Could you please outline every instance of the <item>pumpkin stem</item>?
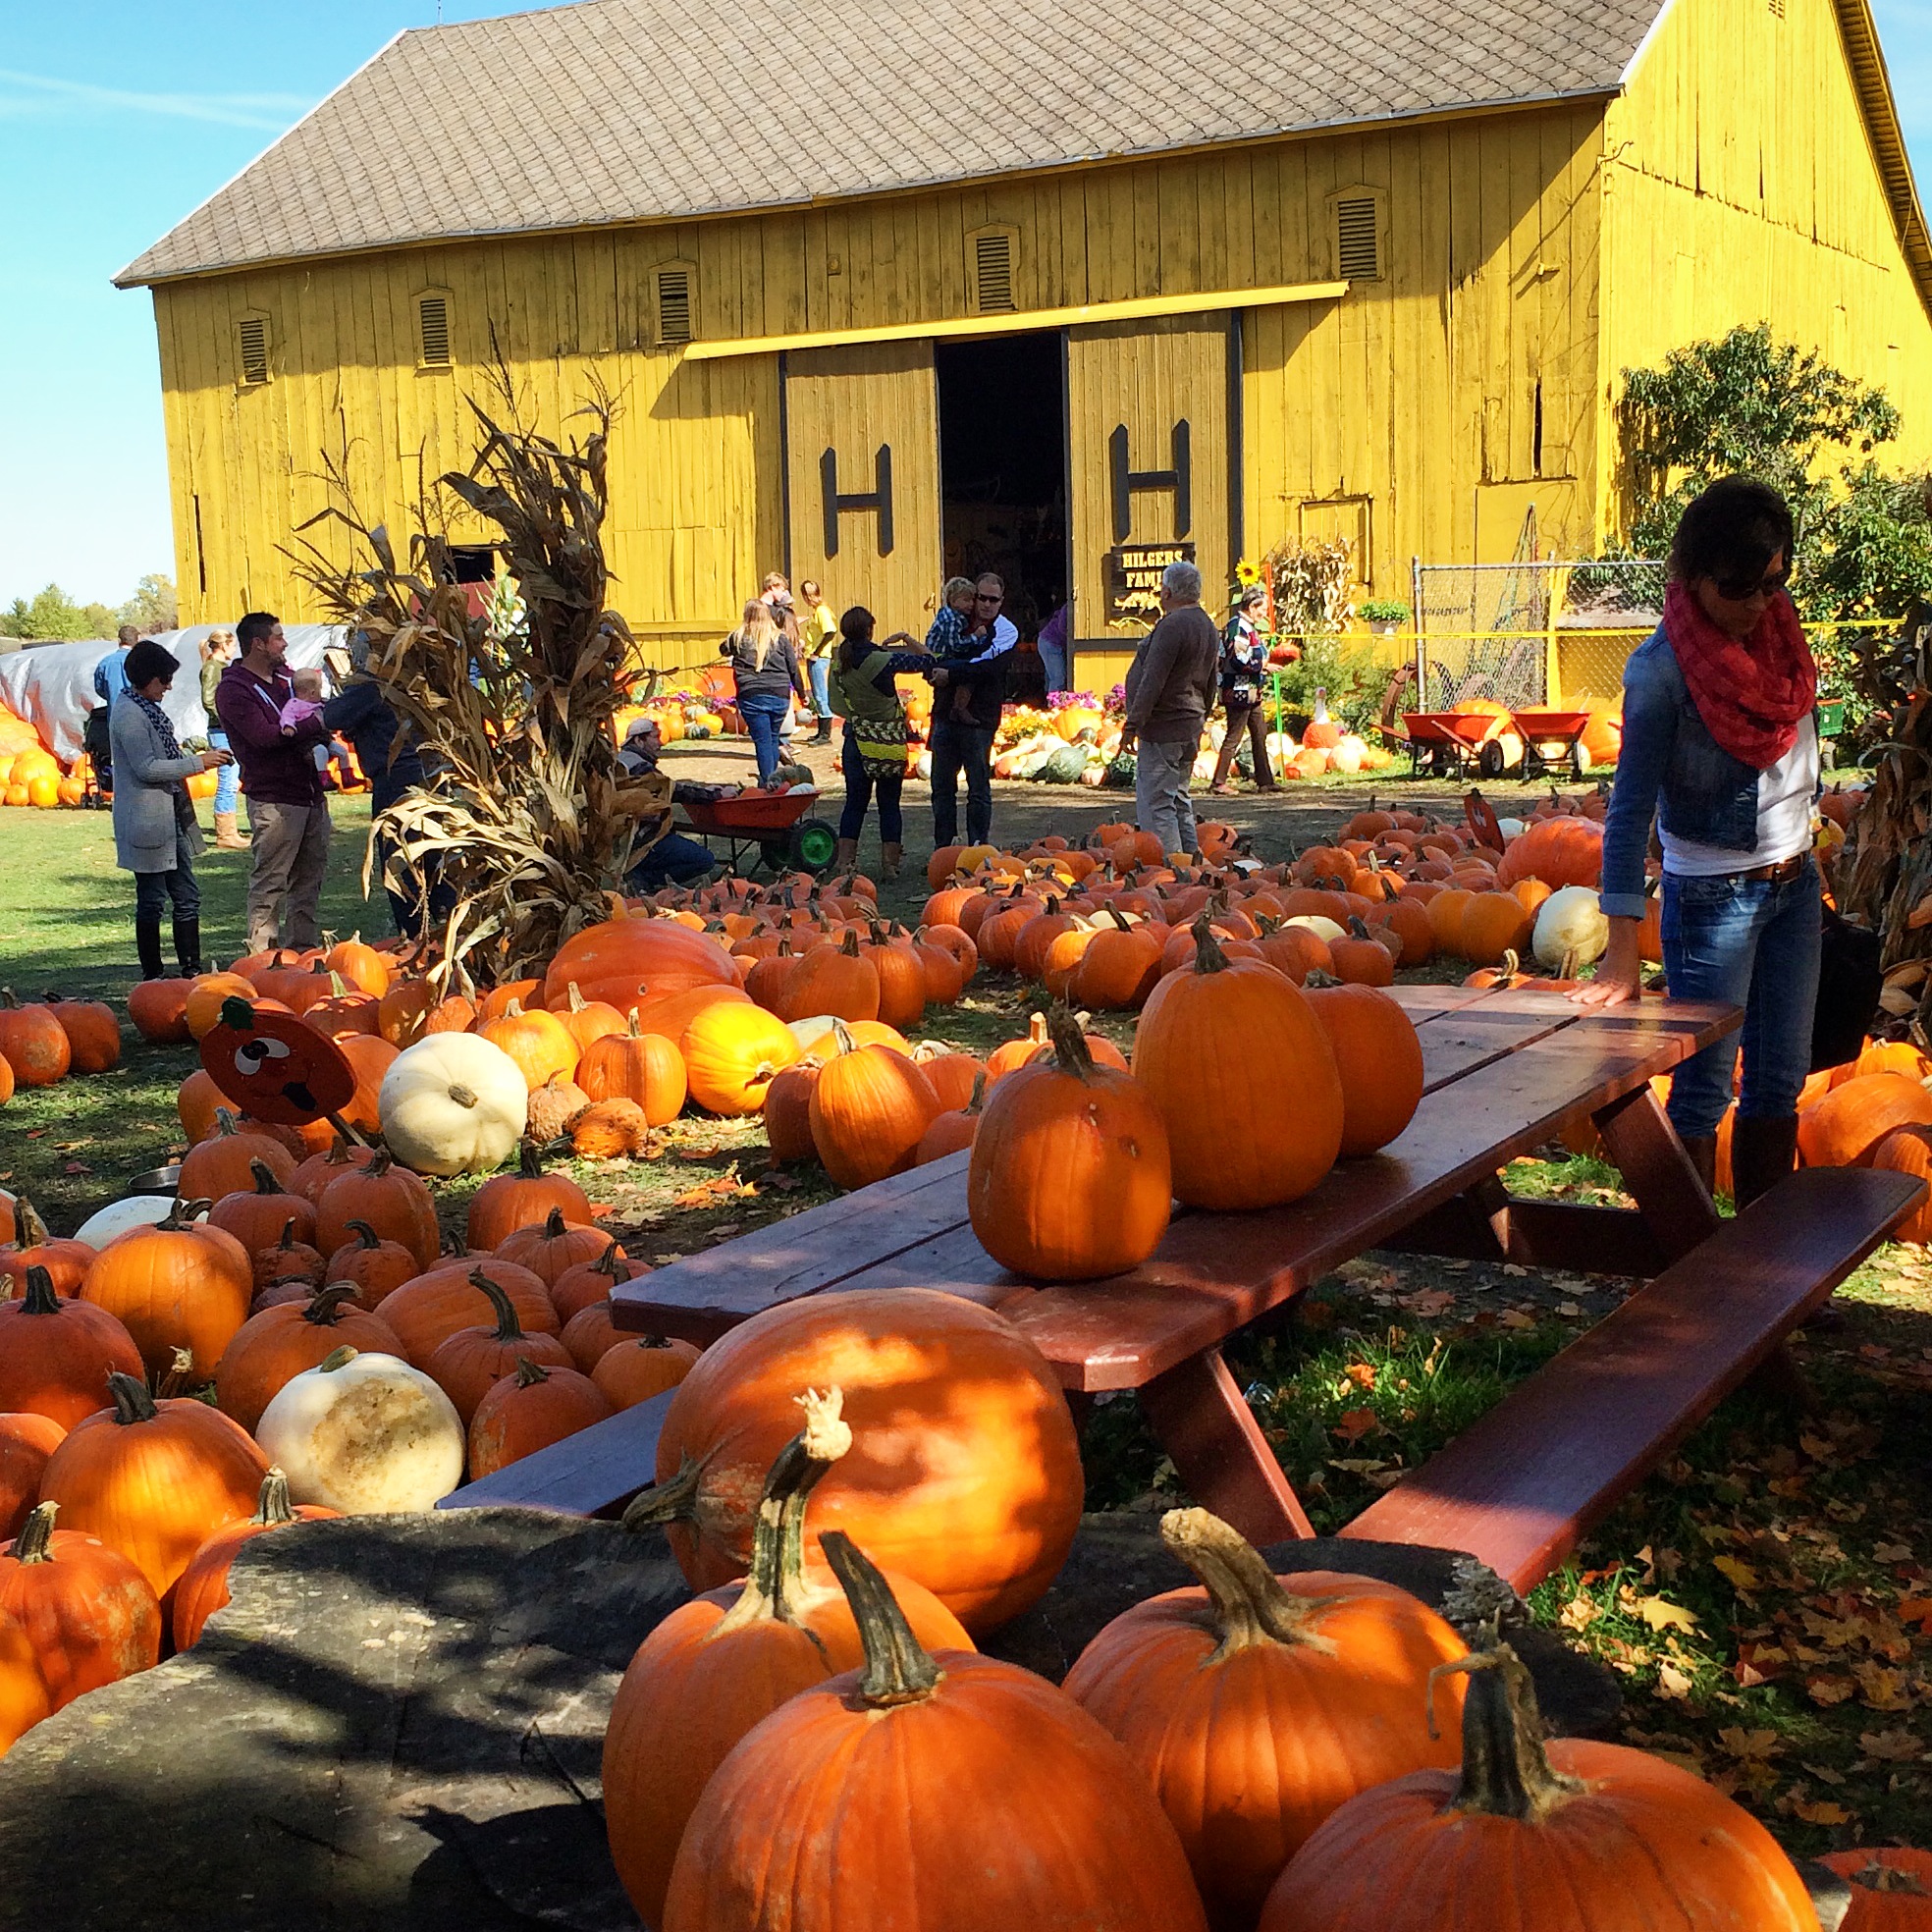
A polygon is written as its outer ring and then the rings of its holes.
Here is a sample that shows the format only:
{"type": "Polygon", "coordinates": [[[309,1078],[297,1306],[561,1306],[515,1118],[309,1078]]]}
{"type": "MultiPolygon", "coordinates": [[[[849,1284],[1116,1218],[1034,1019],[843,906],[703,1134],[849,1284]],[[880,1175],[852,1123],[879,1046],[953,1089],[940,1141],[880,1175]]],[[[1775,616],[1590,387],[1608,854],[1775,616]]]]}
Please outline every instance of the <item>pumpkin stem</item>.
{"type": "Polygon", "coordinates": [[[621,1271],[626,1261],[620,1245],[614,1237],[604,1252],[591,1265],[593,1271],[607,1276],[615,1282],[630,1278],[621,1271]]]}
{"type": "Polygon", "coordinates": [[[574,1014],[584,1010],[585,1005],[578,983],[570,981],[567,989],[568,1010],[574,1014]]]}
{"type": "Polygon", "coordinates": [[[489,1299],[497,1316],[496,1340],[503,1341],[521,1339],[524,1335],[513,1304],[507,1292],[489,1277],[480,1265],[469,1272],[468,1281],[489,1299]]]}
{"type": "Polygon", "coordinates": [[[179,1231],[189,1226],[197,1219],[205,1216],[212,1207],[212,1202],[206,1199],[189,1200],[178,1197],[167,1214],[156,1226],[165,1231],[179,1231]]]}
{"type": "Polygon", "coordinates": [[[316,1291],[301,1311],[300,1319],[322,1326],[334,1326],[344,1306],[354,1302],[358,1292],[357,1284],[346,1281],[336,1281],[316,1291]]]}
{"type": "Polygon", "coordinates": [[[526,1136],[521,1143],[519,1156],[519,1168],[520,1178],[527,1181],[543,1179],[543,1171],[535,1139],[526,1136]]]}
{"type": "Polygon", "coordinates": [[[260,1196],[271,1196],[282,1193],[281,1184],[266,1163],[257,1158],[250,1158],[248,1165],[256,1194],[260,1196]]]}
{"type": "Polygon", "coordinates": [[[50,1541],[59,1508],[58,1502],[48,1501],[39,1504],[31,1510],[12,1545],[11,1554],[22,1565],[41,1564],[51,1561],[50,1541]]]}
{"type": "Polygon", "coordinates": [[[1852,1883],[1860,1889],[1882,1894],[1924,1898],[1932,1897],[1932,1890],[1911,1872],[1899,1867],[1886,1865],[1875,1858],[1852,1876],[1852,1883]]]}
{"type": "Polygon", "coordinates": [[[820,1547],[844,1591],[864,1643],[866,1661],[859,1683],[859,1695],[874,1709],[924,1701],[933,1694],[942,1676],[936,1662],[917,1640],[884,1577],[843,1531],[829,1530],[820,1535],[820,1547]]]}
{"type": "Polygon", "coordinates": [[[834,1018],[832,1030],[839,1054],[854,1052],[857,1046],[856,1041],[843,1019],[834,1018]]]}
{"type": "MultiPolygon", "coordinates": [[[[378,1149],[363,1173],[369,1178],[378,1179],[387,1174],[394,1163],[394,1155],[387,1147],[378,1149]]],[[[452,1097],[456,1099],[456,1091],[453,1086],[451,1090],[452,1097]]],[[[474,1104],[474,1096],[470,1103],[474,1104]]]]}
{"type": "Polygon", "coordinates": [[[962,1111],[970,1115],[977,1115],[982,1111],[987,1082],[987,1072],[983,1066],[975,1070],[973,1088],[967,1103],[962,1111]]]}
{"type": "Polygon", "coordinates": [[[294,1233],[295,1225],[295,1218],[292,1216],[286,1220],[279,1244],[279,1249],[284,1251],[292,1249],[296,1245],[294,1233]]]}
{"type": "Polygon", "coordinates": [[[1096,1065],[1086,1040],[1074,1015],[1064,1001],[1055,1001],[1046,1015],[1047,1035],[1053,1046],[1059,1069],[1084,1082],[1090,1081],[1095,1077],[1096,1065]]]}
{"type": "Polygon", "coordinates": [[[351,1219],[346,1223],[346,1227],[356,1236],[362,1251],[371,1253],[382,1245],[382,1238],[368,1221],[360,1219],[351,1219]]]}
{"type": "Polygon", "coordinates": [[[544,1239],[552,1241],[563,1238],[568,1231],[567,1225],[564,1221],[560,1207],[552,1207],[544,1224],[544,1239]]]}
{"type": "Polygon", "coordinates": [[[107,1380],[117,1423],[124,1425],[154,1421],[158,1413],[145,1384],[137,1378],[119,1371],[110,1371],[107,1380]]]}
{"type": "Polygon", "coordinates": [[[619,1522],[626,1530],[636,1531],[675,1521],[688,1521],[696,1516],[696,1500],[703,1471],[703,1464],[687,1457],[675,1474],[639,1492],[626,1508],[619,1522]]]}
{"type": "Polygon", "coordinates": [[[317,1367],[319,1371],[332,1372],[339,1370],[347,1366],[358,1356],[360,1352],[351,1346],[346,1344],[330,1352],[317,1367]]]}
{"type": "Polygon", "coordinates": [[[1214,1625],[1221,1639],[1213,1662],[1245,1648],[1269,1642],[1332,1647],[1311,1630],[1312,1614],[1321,1600],[1297,1598],[1284,1589],[1258,1551],[1224,1521],[1199,1507],[1169,1511],[1159,1525],[1163,1542],[1198,1578],[1208,1593],[1214,1625]]]}
{"type": "Polygon", "coordinates": [[[549,1380],[550,1371],[520,1355],[516,1360],[515,1381],[518,1387],[528,1387],[549,1380]]]}
{"type": "Polygon", "coordinates": [[[265,1475],[259,1489],[257,1509],[250,1521],[256,1525],[278,1527],[297,1521],[292,1507],[288,1479],[280,1467],[271,1467],[265,1475]]]}
{"type": "Polygon", "coordinates": [[[252,1002],[238,995],[230,994],[223,999],[219,1012],[219,1023],[234,1032],[253,1033],[255,1017],[252,1002]]]}
{"type": "Polygon", "coordinates": [[[15,1210],[18,1244],[21,1249],[44,1245],[50,1238],[48,1229],[43,1219],[25,1196],[17,1196],[15,1203],[15,1210]]]}
{"type": "Polygon", "coordinates": [[[1205,910],[1195,921],[1191,930],[1197,949],[1194,971],[1201,974],[1216,973],[1227,970],[1230,963],[1214,936],[1208,914],[1205,910]]]}
{"type": "Polygon", "coordinates": [[[472,1109],[479,1104],[479,1098],[472,1089],[460,1083],[451,1083],[447,1091],[451,1100],[457,1104],[467,1109],[472,1109]]]}
{"type": "Polygon", "coordinates": [[[51,1315],[59,1313],[61,1304],[54,1290],[50,1271],[42,1265],[32,1265],[27,1268],[26,1276],[26,1294],[20,1306],[20,1313],[27,1315],[51,1315]]]}
{"type": "Polygon", "coordinates": [[[239,1126],[236,1114],[227,1107],[216,1106],[216,1131],[218,1136],[232,1136],[238,1133],[239,1126]]]}
{"type": "Polygon", "coordinates": [[[796,1399],[805,1416],[805,1427],[780,1450],[768,1475],[754,1526],[751,1562],[740,1597],[717,1628],[719,1633],[760,1621],[795,1622],[794,1605],[804,1567],[804,1528],[809,1494],[834,1461],[850,1450],[853,1432],[842,1419],[842,1392],[835,1388],[823,1395],[810,1389],[796,1399]]]}
{"type": "Polygon", "coordinates": [[[1543,1747],[1544,1731],[1530,1675],[1512,1647],[1500,1642],[1492,1649],[1435,1667],[1430,1673],[1429,1729],[1434,1736],[1433,1690],[1438,1678],[1466,1674],[1470,1679],[1463,1719],[1463,1761],[1461,1781],[1450,1808],[1466,1813],[1538,1821],[1584,1786],[1554,1771],[1543,1747]]]}
{"type": "Polygon", "coordinates": [[[840,951],[850,957],[859,957],[858,937],[855,929],[847,929],[840,945],[840,951]]]}

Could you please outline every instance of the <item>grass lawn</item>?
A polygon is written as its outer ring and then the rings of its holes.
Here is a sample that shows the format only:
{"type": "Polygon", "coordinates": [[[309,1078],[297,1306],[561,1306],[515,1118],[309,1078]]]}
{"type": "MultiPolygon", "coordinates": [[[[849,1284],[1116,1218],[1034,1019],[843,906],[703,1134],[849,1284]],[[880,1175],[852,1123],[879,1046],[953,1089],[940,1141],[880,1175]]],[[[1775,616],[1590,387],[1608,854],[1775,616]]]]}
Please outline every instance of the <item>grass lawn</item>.
{"type": "MultiPolygon", "coordinates": [[[[1820,1405],[1803,1419],[1737,1397],[1591,1539],[1578,1563],[1535,1592],[1530,1611],[1618,1671],[1627,1692],[1626,1740],[1680,1756],[1755,1809],[1794,1852],[1932,1838],[1932,1288],[1916,1250],[1886,1249],[1841,1292],[1844,1325],[1799,1338],[1820,1405]]],[[[1618,1304],[1626,1284],[1604,1278],[1372,1253],[1339,1270],[1271,1333],[1244,1338],[1229,1359],[1269,1439],[1320,1529],[1334,1528],[1482,1413],[1511,1384],[1618,1304]]],[[[105,815],[0,810],[0,985],[122,996],[133,975],[132,881],[115,871],[105,815]]],[[[173,1100],[193,1049],[147,1047],[132,1041],[116,1073],[20,1096],[0,1112],[0,1185],[29,1194],[61,1233],[183,1145],[173,1100]]],[[[771,1171],[757,1125],[687,1119],[662,1134],[647,1160],[573,1168],[631,1251],[662,1263],[831,1196],[817,1170],[771,1171]]],[[[1088,1431],[1092,1506],[1151,1510],[1180,1500],[1174,1477],[1129,1395],[1101,1400],[1088,1431]]],[[[1212,800],[1269,858],[1325,836],[1369,794],[1361,784],[1295,787],[1282,800],[1212,800]]],[[[980,1051],[1022,1031],[1039,995],[1016,979],[982,973],[958,1007],[931,1015],[923,1033],[980,1051]]],[[[1119,795],[1014,785],[998,787],[994,833],[1007,843],[1054,830],[1072,837],[1123,810],[1119,795]]],[[[226,961],[241,950],[247,855],[208,853],[201,863],[206,951],[226,961]]],[[[364,808],[342,804],[324,922],[339,932],[387,930],[359,895],[364,808]]],[[[1551,1150],[1511,1171],[1514,1188],[1583,1201],[1615,1197],[1615,1170],[1551,1150]]],[[[886,910],[911,916],[926,893],[919,866],[881,895],[886,910]]],[[[1454,786],[1382,783],[1380,793],[1457,810],[1454,786]]],[[[711,748],[675,766],[703,778],[736,770],[733,751],[711,748]]],[[[908,850],[924,859],[924,787],[908,787],[908,850]]],[[[452,1226],[475,1183],[438,1187],[452,1226]]],[[[1131,1040],[1131,1017],[1099,1023],[1118,1042],[1131,1040]]],[[[1496,786],[1499,810],[1529,791],[1496,786]]]]}

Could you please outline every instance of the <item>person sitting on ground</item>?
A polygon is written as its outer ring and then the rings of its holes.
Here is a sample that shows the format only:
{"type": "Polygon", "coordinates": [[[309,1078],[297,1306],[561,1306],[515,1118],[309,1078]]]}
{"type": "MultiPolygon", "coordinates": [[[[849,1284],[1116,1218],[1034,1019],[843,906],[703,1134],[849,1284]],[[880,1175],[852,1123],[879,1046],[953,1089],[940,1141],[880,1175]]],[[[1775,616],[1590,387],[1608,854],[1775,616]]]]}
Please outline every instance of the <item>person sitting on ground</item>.
{"type": "Polygon", "coordinates": [[[674,781],[659,768],[664,743],[657,720],[646,718],[631,724],[617,760],[624,775],[618,785],[619,805],[635,815],[635,828],[623,883],[633,896],[659,890],[670,885],[692,886],[709,881],[718,869],[712,853],[703,843],[671,831],[671,806],[678,800],[717,798],[724,787],[674,781]]]}
{"type": "Polygon", "coordinates": [[[903,630],[875,645],[873,615],[862,607],[852,607],[839,619],[841,642],[832,665],[832,687],[838,714],[844,721],[841,766],[846,787],[834,870],[844,874],[854,870],[867,808],[875,791],[878,796],[884,877],[896,879],[902,859],[903,833],[900,799],[907,762],[907,720],[894,678],[900,671],[924,671],[930,660],[927,650],[903,630]]]}

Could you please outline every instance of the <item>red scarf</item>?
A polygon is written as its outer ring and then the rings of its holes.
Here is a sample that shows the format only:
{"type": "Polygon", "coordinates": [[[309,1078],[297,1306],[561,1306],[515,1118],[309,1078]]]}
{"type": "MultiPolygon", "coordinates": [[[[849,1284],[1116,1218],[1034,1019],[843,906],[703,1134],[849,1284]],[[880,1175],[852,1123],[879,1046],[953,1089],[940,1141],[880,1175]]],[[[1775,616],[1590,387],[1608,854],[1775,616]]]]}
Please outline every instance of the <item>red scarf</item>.
{"type": "Polygon", "coordinates": [[[1700,719],[1717,744],[1743,762],[1762,772],[1790,752],[1797,740],[1798,723],[1816,704],[1817,671],[1790,597],[1782,591],[1772,599],[1751,634],[1741,642],[1715,626],[1688,587],[1675,581],[1667,588],[1665,630],[1700,719]]]}

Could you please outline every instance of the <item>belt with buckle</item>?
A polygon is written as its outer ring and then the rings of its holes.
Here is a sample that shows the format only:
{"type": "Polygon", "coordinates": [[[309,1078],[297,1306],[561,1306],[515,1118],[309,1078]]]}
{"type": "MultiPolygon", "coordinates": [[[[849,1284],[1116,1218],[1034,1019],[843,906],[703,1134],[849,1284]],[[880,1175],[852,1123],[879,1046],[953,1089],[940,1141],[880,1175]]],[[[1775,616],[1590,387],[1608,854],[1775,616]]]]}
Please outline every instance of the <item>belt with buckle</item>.
{"type": "Polygon", "coordinates": [[[1782,861],[1748,870],[1731,876],[1742,881],[1785,884],[1798,879],[1810,855],[1801,853],[1782,861]]]}

